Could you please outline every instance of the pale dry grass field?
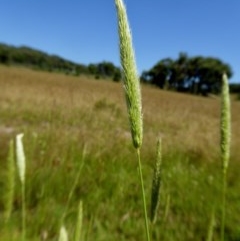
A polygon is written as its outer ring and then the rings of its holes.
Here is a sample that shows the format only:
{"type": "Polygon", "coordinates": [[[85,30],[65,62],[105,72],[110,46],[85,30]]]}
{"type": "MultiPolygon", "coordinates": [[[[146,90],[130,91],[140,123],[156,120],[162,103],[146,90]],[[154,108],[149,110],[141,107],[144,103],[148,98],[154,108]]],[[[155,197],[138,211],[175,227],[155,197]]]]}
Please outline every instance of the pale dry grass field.
{"type": "MultiPolygon", "coordinates": [[[[72,229],[79,198],[83,199],[84,207],[84,234],[87,240],[142,240],[142,214],[138,207],[141,206],[136,171],[137,166],[130,133],[122,84],[104,80],[97,80],[84,76],[76,77],[53,73],[41,72],[23,68],[0,66],[0,151],[1,167],[0,176],[3,177],[9,141],[18,133],[24,132],[24,143],[27,160],[26,183],[27,224],[35,224],[27,226],[27,235],[32,241],[38,240],[43,231],[50,235],[49,240],[56,240],[59,230],[58,221],[65,207],[66,201],[65,193],[69,191],[83,158],[83,153],[86,152],[84,167],[70,206],[70,211],[66,223],[68,230],[72,229]]],[[[163,187],[161,191],[160,218],[164,215],[169,196],[171,201],[168,214],[157,223],[156,240],[205,240],[206,232],[213,207],[217,209],[215,216],[219,216],[219,178],[221,167],[219,142],[220,97],[208,98],[164,91],[142,84],[144,125],[144,135],[142,153],[143,171],[147,196],[150,197],[151,180],[156,150],[157,137],[162,137],[163,157],[163,187]]],[[[239,221],[239,160],[238,148],[240,144],[240,102],[232,100],[232,149],[229,172],[229,179],[227,219],[227,235],[231,241],[236,241],[240,234],[240,231],[236,225],[239,221]]],[[[21,202],[19,190],[16,188],[12,221],[10,227],[0,226],[0,240],[19,240],[19,222],[21,202]]],[[[215,235],[217,241],[219,224],[217,221],[215,235]]],[[[0,198],[0,212],[3,212],[3,204],[0,198]]],[[[5,191],[2,187],[0,195],[5,191]]]]}
{"type": "MultiPolygon", "coordinates": [[[[5,67],[0,66],[0,111],[1,115],[0,134],[12,130],[16,132],[32,126],[37,131],[42,131],[52,125],[62,136],[70,134],[93,145],[104,144],[98,148],[110,149],[114,148],[116,142],[122,139],[130,141],[123,93],[121,83],[115,83],[108,81],[95,80],[85,77],[71,77],[60,74],[44,73],[22,68],[5,67]]],[[[220,102],[220,98],[208,98],[163,91],[150,86],[142,86],[143,95],[144,139],[143,151],[154,148],[154,144],[159,134],[163,139],[165,149],[178,149],[190,154],[193,158],[211,161],[218,157],[220,102]]],[[[240,102],[232,101],[232,155],[236,160],[238,155],[237,149],[240,144],[240,102]]]]}

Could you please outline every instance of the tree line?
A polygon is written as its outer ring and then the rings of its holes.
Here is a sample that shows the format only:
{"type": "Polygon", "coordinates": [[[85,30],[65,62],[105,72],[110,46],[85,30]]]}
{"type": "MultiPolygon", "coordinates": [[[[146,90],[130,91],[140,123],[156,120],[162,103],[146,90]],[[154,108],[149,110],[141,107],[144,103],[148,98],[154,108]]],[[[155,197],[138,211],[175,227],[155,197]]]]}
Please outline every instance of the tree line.
{"type": "Polygon", "coordinates": [[[227,74],[228,78],[232,77],[233,73],[230,65],[224,62],[217,58],[200,56],[190,57],[185,53],[180,53],[177,59],[166,58],[161,60],[156,64],[149,70],[142,73],[141,78],[142,81],[155,85],[163,89],[167,89],[174,90],[181,92],[186,92],[196,94],[207,95],[210,93],[219,94],[221,89],[221,82],[223,71],[227,74]]]}
{"type": "MultiPolygon", "coordinates": [[[[151,84],[163,89],[204,95],[206,96],[211,93],[216,94],[220,93],[221,87],[221,76],[224,71],[230,79],[233,73],[230,65],[217,58],[198,56],[190,57],[185,53],[180,53],[176,59],[169,58],[165,58],[159,61],[150,69],[141,73],[140,80],[144,83],[151,84]]],[[[8,65],[21,65],[32,68],[52,72],[61,72],[66,74],[78,76],[81,75],[91,75],[98,79],[106,78],[115,81],[121,81],[121,69],[110,62],[104,61],[100,63],[93,63],[86,65],[72,62],[56,55],[51,55],[41,51],[25,46],[17,47],[1,43],[0,44],[0,63],[8,65]]],[[[230,91],[239,95],[240,97],[240,83],[233,84],[230,84],[230,91]]]]}
{"type": "Polygon", "coordinates": [[[0,46],[0,63],[7,65],[21,65],[32,68],[52,72],[61,72],[66,74],[78,76],[82,74],[87,75],[93,75],[97,78],[109,78],[115,81],[119,81],[121,78],[121,72],[120,68],[115,66],[113,63],[104,61],[100,63],[87,65],[75,63],[71,61],[65,59],[56,55],[50,55],[42,51],[37,50],[26,46],[17,47],[1,43],[0,46]]]}

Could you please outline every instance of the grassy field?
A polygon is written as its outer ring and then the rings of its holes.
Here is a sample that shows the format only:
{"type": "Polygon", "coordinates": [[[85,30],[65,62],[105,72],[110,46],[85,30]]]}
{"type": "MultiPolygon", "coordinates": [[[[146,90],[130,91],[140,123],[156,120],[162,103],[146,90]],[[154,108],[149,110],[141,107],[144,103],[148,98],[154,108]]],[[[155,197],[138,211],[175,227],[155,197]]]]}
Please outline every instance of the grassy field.
{"type": "MultiPolygon", "coordinates": [[[[35,241],[47,233],[47,238],[41,240],[57,240],[60,227],[60,220],[65,208],[69,193],[76,176],[80,171],[80,178],[71,200],[65,220],[65,224],[71,238],[74,231],[79,200],[83,200],[83,240],[95,241],[126,240],[144,240],[144,227],[140,191],[138,180],[136,156],[132,144],[125,104],[121,83],[116,83],[82,77],[74,77],[34,71],[29,69],[0,66],[0,180],[1,190],[0,209],[1,213],[0,240],[20,240],[21,224],[21,194],[20,183],[16,174],[14,208],[10,221],[6,224],[3,219],[4,207],[6,161],[9,142],[18,133],[23,132],[27,166],[26,180],[27,232],[28,240],[35,241]]],[[[220,101],[218,97],[207,98],[164,91],[148,86],[143,86],[144,137],[142,151],[143,168],[148,204],[150,200],[153,167],[155,159],[157,137],[162,137],[163,154],[161,199],[158,220],[152,232],[153,240],[175,241],[206,240],[213,209],[215,214],[214,240],[219,240],[220,227],[221,169],[219,141],[220,101]]],[[[239,176],[240,160],[239,155],[240,137],[240,101],[232,101],[232,142],[228,181],[226,217],[226,240],[240,241],[240,180],[239,176]]]]}

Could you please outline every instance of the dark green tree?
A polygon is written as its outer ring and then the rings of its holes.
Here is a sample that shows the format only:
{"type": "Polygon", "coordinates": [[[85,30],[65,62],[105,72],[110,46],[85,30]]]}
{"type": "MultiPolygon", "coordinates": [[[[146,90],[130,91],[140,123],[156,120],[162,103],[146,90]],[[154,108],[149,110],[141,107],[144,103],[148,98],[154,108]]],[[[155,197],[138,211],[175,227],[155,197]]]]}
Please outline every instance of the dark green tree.
{"type": "Polygon", "coordinates": [[[115,71],[113,76],[113,80],[114,82],[118,82],[121,81],[122,76],[121,71],[119,68],[115,68],[115,71]]]}
{"type": "Polygon", "coordinates": [[[121,73],[120,68],[115,66],[113,63],[105,61],[95,64],[92,63],[87,66],[82,64],[78,64],[71,61],[65,59],[57,55],[51,55],[41,51],[25,46],[17,47],[1,43],[0,44],[0,63],[12,65],[21,65],[36,69],[38,69],[53,72],[59,72],[72,75],[79,76],[80,74],[93,75],[96,79],[103,78],[111,79],[114,81],[119,81],[121,78],[121,73]]]}
{"type": "Polygon", "coordinates": [[[10,50],[11,49],[7,48],[7,46],[3,44],[0,44],[0,63],[5,64],[9,64],[10,60],[10,53],[9,55],[10,50]]]}
{"type": "Polygon", "coordinates": [[[161,88],[163,88],[171,82],[172,69],[173,65],[173,60],[169,58],[167,58],[158,62],[153,68],[148,71],[143,72],[143,73],[141,76],[141,80],[144,82],[150,83],[155,85],[161,88]]]}
{"type": "Polygon", "coordinates": [[[221,77],[224,71],[227,74],[229,78],[232,76],[232,71],[230,66],[219,59],[211,57],[206,57],[198,56],[189,58],[186,53],[180,53],[178,58],[174,60],[167,58],[160,61],[148,71],[143,72],[141,79],[142,79],[160,87],[160,88],[173,89],[177,91],[183,92],[187,92],[197,94],[207,95],[210,93],[219,94],[221,87],[221,77]]]}

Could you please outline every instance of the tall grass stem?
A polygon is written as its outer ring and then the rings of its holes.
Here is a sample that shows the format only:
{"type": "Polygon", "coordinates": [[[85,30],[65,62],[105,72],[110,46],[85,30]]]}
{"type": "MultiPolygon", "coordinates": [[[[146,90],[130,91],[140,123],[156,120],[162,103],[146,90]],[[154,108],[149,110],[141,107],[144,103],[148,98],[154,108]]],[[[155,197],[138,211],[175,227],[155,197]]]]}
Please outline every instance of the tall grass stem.
{"type": "Polygon", "coordinates": [[[23,188],[21,188],[22,198],[22,241],[26,241],[26,211],[25,196],[25,185],[20,186],[23,188]]]}
{"type": "Polygon", "coordinates": [[[14,141],[12,140],[10,140],[9,144],[9,148],[7,160],[7,171],[6,184],[6,188],[5,203],[5,222],[8,222],[12,212],[14,195],[15,179],[15,172],[14,153],[14,141]]]}
{"type": "Polygon", "coordinates": [[[83,152],[82,157],[82,161],[80,165],[79,164],[79,168],[76,176],[70,191],[68,197],[67,202],[65,206],[65,209],[61,218],[61,226],[63,225],[65,217],[66,217],[68,208],[69,208],[69,205],[75,190],[79,181],[81,171],[84,164],[86,153],[86,149],[85,146],[83,152]]]}
{"type": "Polygon", "coordinates": [[[25,168],[26,170],[25,158],[24,149],[22,139],[24,135],[23,133],[16,135],[16,159],[18,168],[19,176],[21,182],[21,186],[22,204],[22,241],[26,241],[26,216],[25,197],[25,168]]]}
{"type": "Polygon", "coordinates": [[[142,172],[142,167],[141,163],[140,150],[138,149],[137,148],[138,165],[139,174],[141,185],[142,196],[143,206],[144,214],[145,224],[145,228],[147,241],[150,241],[150,236],[149,227],[147,211],[146,198],[144,187],[144,184],[142,172]]]}
{"type": "Polygon", "coordinates": [[[211,241],[213,240],[213,236],[215,225],[216,225],[215,220],[215,213],[214,208],[211,214],[211,217],[208,229],[207,240],[205,241],[211,241]]]}
{"type": "Polygon", "coordinates": [[[80,199],[78,210],[78,214],[76,227],[75,234],[75,239],[73,240],[77,241],[81,241],[82,239],[82,230],[83,214],[83,204],[81,200],[80,199]]]}

